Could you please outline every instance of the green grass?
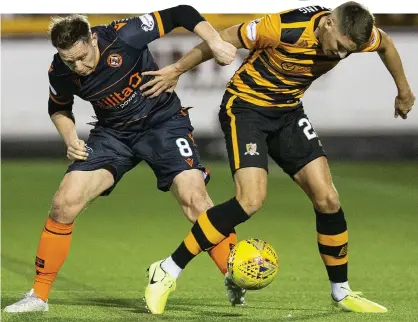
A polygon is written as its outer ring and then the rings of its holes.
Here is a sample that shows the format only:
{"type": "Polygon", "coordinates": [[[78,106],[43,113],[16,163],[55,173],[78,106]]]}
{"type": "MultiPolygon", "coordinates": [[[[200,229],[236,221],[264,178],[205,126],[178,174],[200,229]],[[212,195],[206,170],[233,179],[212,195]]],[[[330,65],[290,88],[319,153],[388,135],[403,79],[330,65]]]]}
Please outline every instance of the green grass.
{"type": "MultiPolygon", "coordinates": [[[[350,281],[353,289],[363,291],[366,296],[388,307],[390,311],[387,315],[362,315],[338,312],[330,306],[329,287],[325,271],[317,251],[314,214],[307,199],[290,179],[272,166],[268,199],[263,208],[255,217],[238,228],[239,239],[257,237],[270,241],[280,255],[281,268],[276,280],[264,290],[250,292],[247,297],[248,306],[244,308],[231,308],[226,300],[222,277],[207,255],[203,254],[191,263],[178,281],[177,290],[170,299],[164,316],[158,317],[146,314],[141,300],[145,284],[145,270],[149,264],[170,254],[189,231],[191,225],[182,217],[179,207],[170,194],[158,192],[153,174],[145,164],[125,176],[111,196],[97,200],[78,218],[69,257],[60,272],[50,296],[50,312],[43,314],[10,315],[2,314],[3,321],[76,321],[199,320],[230,321],[237,320],[260,321],[268,320],[287,321],[418,321],[418,233],[418,166],[414,164],[375,164],[337,163],[332,165],[335,182],[340,194],[350,231],[350,281]]],[[[32,285],[34,270],[34,260],[40,233],[46,218],[51,198],[66,168],[63,162],[24,162],[8,161],[2,163],[2,304],[2,308],[20,298],[32,285]]],[[[226,163],[209,164],[214,176],[208,188],[214,202],[225,201],[233,195],[233,185],[226,163]]]]}

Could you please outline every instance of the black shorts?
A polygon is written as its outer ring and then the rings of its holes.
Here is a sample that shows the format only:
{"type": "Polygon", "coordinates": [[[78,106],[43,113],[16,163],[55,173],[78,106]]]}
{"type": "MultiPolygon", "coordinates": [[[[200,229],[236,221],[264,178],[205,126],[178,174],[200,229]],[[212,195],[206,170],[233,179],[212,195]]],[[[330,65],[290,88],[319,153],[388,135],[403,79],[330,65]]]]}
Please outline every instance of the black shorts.
{"type": "Polygon", "coordinates": [[[268,155],[292,178],[300,169],[313,160],[325,155],[322,145],[308,118],[304,112],[302,105],[288,110],[280,110],[276,112],[267,107],[258,107],[242,100],[236,96],[227,92],[224,96],[219,114],[219,118],[224,135],[231,169],[233,173],[240,168],[251,167],[262,168],[268,171],[268,155]],[[268,115],[263,113],[264,109],[269,109],[268,115]]]}
{"type": "Polygon", "coordinates": [[[89,155],[87,161],[75,161],[69,166],[67,173],[73,171],[90,171],[103,168],[108,169],[113,175],[116,183],[101,195],[109,195],[123,175],[132,169],[140,162],[144,160],[152,169],[157,179],[157,188],[163,191],[169,190],[176,175],[185,170],[194,169],[201,170],[206,183],[209,181],[209,176],[205,169],[200,163],[200,158],[197,147],[192,136],[193,128],[190,121],[188,112],[184,109],[166,121],[143,132],[136,132],[120,131],[100,126],[96,126],[91,132],[86,143],[89,155]]]}

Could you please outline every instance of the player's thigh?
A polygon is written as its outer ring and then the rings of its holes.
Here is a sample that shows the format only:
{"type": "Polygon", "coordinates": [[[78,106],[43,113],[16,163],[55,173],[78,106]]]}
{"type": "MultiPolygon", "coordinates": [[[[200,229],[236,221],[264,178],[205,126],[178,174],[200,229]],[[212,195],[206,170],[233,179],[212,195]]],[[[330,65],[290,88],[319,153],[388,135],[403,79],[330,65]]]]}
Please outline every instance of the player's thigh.
{"type": "Polygon", "coordinates": [[[308,163],[293,176],[295,181],[307,195],[311,200],[315,208],[321,212],[330,213],[336,212],[340,207],[339,197],[332,180],[330,169],[326,157],[322,156],[308,163]]]}
{"type": "Polygon", "coordinates": [[[112,185],[100,194],[104,196],[109,195],[126,172],[130,171],[134,167],[136,166],[140,159],[135,158],[131,149],[122,139],[123,133],[111,129],[100,127],[96,127],[91,131],[86,144],[89,155],[86,161],[75,161],[67,168],[67,174],[76,171],[84,172],[89,172],[101,169],[105,169],[112,174],[114,181],[112,185]]]}
{"type": "Polygon", "coordinates": [[[98,170],[86,171],[73,171],[66,174],[61,182],[57,192],[57,194],[64,194],[68,196],[70,200],[72,196],[76,196],[81,199],[86,203],[91,200],[94,199],[114,184],[114,178],[112,173],[106,169],[96,169],[98,170]]]}
{"type": "Polygon", "coordinates": [[[320,157],[325,155],[322,145],[311,123],[301,107],[299,109],[283,113],[282,117],[277,121],[279,126],[277,130],[269,134],[267,141],[269,154],[274,161],[283,169],[283,171],[293,178],[295,174],[312,161],[320,157]]]}
{"type": "Polygon", "coordinates": [[[137,141],[134,147],[135,154],[140,158],[146,161],[152,169],[157,179],[157,188],[162,191],[169,191],[175,178],[184,171],[195,169],[194,176],[201,181],[202,186],[209,181],[209,173],[201,163],[197,145],[193,136],[193,129],[187,111],[183,110],[168,120],[159,124],[151,129],[137,141]]]}
{"type": "Polygon", "coordinates": [[[181,172],[174,177],[170,190],[175,198],[178,202],[187,218],[192,222],[195,222],[200,214],[213,206],[213,203],[207,192],[202,171],[197,169],[189,169],[181,172]]]}
{"type": "Polygon", "coordinates": [[[267,132],[268,123],[266,122],[265,117],[243,105],[239,98],[227,95],[219,113],[219,118],[224,137],[231,170],[233,174],[236,187],[236,196],[241,205],[250,216],[260,209],[266,197],[267,191],[267,177],[268,165],[267,132]]]}
{"type": "Polygon", "coordinates": [[[268,172],[268,153],[266,141],[267,135],[264,130],[265,124],[263,116],[243,105],[240,99],[230,94],[225,100],[226,104],[222,105],[219,114],[219,120],[224,137],[231,170],[233,174],[240,169],[252,167],[257,168],[261,168],[268,172]]]}

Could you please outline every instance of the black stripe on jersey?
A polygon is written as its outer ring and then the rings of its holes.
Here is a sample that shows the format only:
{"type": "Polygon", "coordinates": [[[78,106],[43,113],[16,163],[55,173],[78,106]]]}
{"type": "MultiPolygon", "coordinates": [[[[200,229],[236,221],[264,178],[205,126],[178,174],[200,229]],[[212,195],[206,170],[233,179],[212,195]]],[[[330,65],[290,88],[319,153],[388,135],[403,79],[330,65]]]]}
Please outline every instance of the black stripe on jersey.
{"type": "MultiPolygon", "coordinates": [[[[311,76],[301,75],[291,75],[278,71],[278,73],[282,74],[283,77],[287,79],[285,80],[297,82],[302,82],[302,83],[308,80],[312,79],[312,77],[311,76]]],[[[261,58],[274,70],[276,70],[276,68],[272,66],[270,62],[269,61],[268,55],[264,52],[263,51],[260,55],[261,58]]],[[[290,86],[293,87],[297,87],[301,85],[296,85],[294,86],[290,86]]]]}
{"type": "Polygon", "coordinates": [[[293,44],[295,44],[299,39],[302,34],[306,28],[305,27],[302,27],[298,28],[282,28],[281,30],[281,34],[280,41],[284,43],[293,44]]]}
{"type": "MultiPolygon", "coordinates": [[[[277,71],[280,73],[288,80],[291,81],[299,82],[303,82],[312,78],[311,76],[301,75],[291,75],[277,71]]],[[[273,67],[269,61],[268,55],[264,52],[263,51],[260,55],[261,58],[274,70],[276,70],[277,69],[273,67]]],[[[305,58],[308,59],[312,59],[310,58],[305,58]]],[[[297,86],[299,85],[294,85],[297,86]]]]}
{"type": "Polygon", "coordinates": [[[284,83],[272,73],[268,70],[259,57],[253,62],[253,66],[256,71],[259,72],[262,77],[276,85],[281,88],[292,88],[295,86],[293,85],[288,85],[284,83]]]}
{"type": "Polygon", "coordinates": [[[244,93],[249,96],[255,99],[262,100],[263,100],[263,99],[255,95],[253,94],[255,93],[251,93],[249,92],[243,91],[237,88],[236,85],[235,86],[232,82],[228,84],[227,88],[228,88],[238,93],[244,93]]]}
{"type": "MultiPolygon", "coordinates": [[[[293,101],[295,100],[293,96],[292,95],[275,92],[270,91],[269,89],[261,85],[258,85],[250,75],[244,70],[239,75],[239,76],[243,82],[245,84],[253,90],[253,91],[258,92],[257,90],[261,89],[260,93],[267,96],[273,100],[272,103],[276,103],[285,102],[290,100],[293,101]]],[[[265,100],[265,99],[258,97],[256,98],[260,99],[265,100]]]]}
{"type": "Polygon", "coordinates": [[[241,30],[244,24],[241,24],[238,29],[238,37],[243,47],[244,48],[248,49],[245,44],[242,38],[241,34],[241,30]]]}
{"type": "MultiPolygon", "coordinates": [[[[296,82],[305,83],[306,81],[313,80],[312,76],[300,75],[291,75],[284,73],[278,71],[278,73],[282,74],[283,77],[287,79],[285,80],[296,82]]],[[[268,55],[264,52],[263,51],[260,55],[261,58],[266,62],[268,66],[274,70],[276,70],[277,69],[273,67],[269,61],[268,55]]],[[[288,86],[294,88],[298,88],[301,86],[306,86],[304,85],[295,85],[291,86],[288,86]]],[[[308,59],[312,59],[310,58],[305,58],[308,59]]]]}
{"type": "Polygon", "coordinates": [[[257,92],[258,89],[262,89],[263,87],[257,84],[252,77],[248,74],[246,70],[244,70],[240,72],[238,76],[239,76],[243,83],[249,87],[252,90],[256,92],[257,92]]]}
{"type": "Polygon", "coordinates": [[[300,9],[296,9],[280,15],[281,23],[291,23],[308,21],[311,19],[312,15],[308,14],[304,14],[300,9]]]}
{"type": "Polygon", "coordinates": [[[291,58],[299,60],[305,60],[324,61],[338,61],[341,59],[338,57],[333,57],[325,56],[313,55],[301,54],[293,53],[289,52],[282,48],[278,47],[274,48],[282,54],[291,58]]]}
{"type": "Polygon", "coordinates": [[[326,12],[331,11],[331,10],[321,6],[307,6],[309,7],[305,7],[297,9],[284,13],[280,15],[282,24],[283,23],[288,23],[303,22],[308,21],[315,15],[321,12],[326,12]]]}

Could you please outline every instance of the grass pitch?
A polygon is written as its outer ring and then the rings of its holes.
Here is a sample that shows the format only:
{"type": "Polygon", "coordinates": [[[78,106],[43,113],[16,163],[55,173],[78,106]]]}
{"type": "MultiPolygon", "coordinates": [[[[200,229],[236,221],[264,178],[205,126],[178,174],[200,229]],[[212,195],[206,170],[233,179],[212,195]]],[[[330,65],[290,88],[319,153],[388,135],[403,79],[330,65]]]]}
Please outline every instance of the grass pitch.
{"type": "MultiPolygon", "coordinates": [[[[239,239],[255,237],[269,241],[279,253],[281,267],[276,280],[268,287],[260,291],[249,292],[246,307],[231,307],[226,299],[222,276],[206,254],[202,254],[189,265],[178,281],[177,289],[170,298],[164,316],[152,316],[146,313],[141,300],[146,283],[145,270],[149,264],[170,254],[187,234],[191,226],[181,214],[180,208],[170,194],[158,192],[153,174],[145,164],[127,174],[110,197],[97,199],[77,220],[69,256],[59,274],[50,297],[50,313],[14,315],[2,313],[2,321],[151,321],[158,320],[235,321],[418,321],[418,168],[417,164],[331,163],[335,183],[340,194],[350,233],[349,266],[350,285],[353,289],[363,291],[366,297],[388,307],[389,313],[381,315],[363,315],[339,312],[330,305],[329,286],[323,265],[317,251],[314,214],[308,200],[286,175],[272,164],[267,203],[257,215],[237,229],[239,239]]],[[[58,161],[7,161],[2,164],[2,232],[1,283],[2,308],[19,299],[32,287],[34,270],[34,261],[38,240],[47,215],[51,199],[66,168],[66,164],[58,161]]],[[[229,199],[234,191],[227,163],[209,163],[213,176],[208,188],[215,204],[229,199]]]]}

